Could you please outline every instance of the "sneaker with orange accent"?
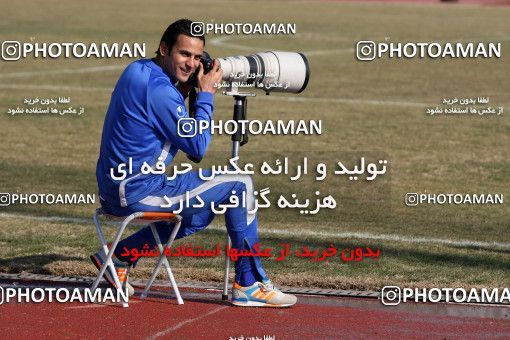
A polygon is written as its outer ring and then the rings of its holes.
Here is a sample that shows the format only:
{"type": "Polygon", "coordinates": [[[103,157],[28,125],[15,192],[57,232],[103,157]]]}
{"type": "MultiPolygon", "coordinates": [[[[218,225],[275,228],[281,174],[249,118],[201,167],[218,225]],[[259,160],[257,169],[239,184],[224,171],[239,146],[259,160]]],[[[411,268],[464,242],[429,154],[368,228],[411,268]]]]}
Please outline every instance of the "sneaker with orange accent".
{"type": "MultiPolygon", "coordinates": [[[[134,295],[134,288],[129,284],[128,279],[128,275],[131,268],[131,264],[118,260],[114,254],[112,260],[116,270],[117,274],[120,283],[124,289],[128,289],[127,290],[128,297],[134,295]]],[[[106,259],[106,254],[102,248],[97,252],[90,256],[91,261],[96,267],[99,271],[101,269],[106,259]]],[[[113,276],[108,268],[105,271],[103,276],[112,288],[116,288],[113,276]]]]}
{"type": "Polygon", "coordinates": [[[297,302],[296,296],[289,294],[282,293],[279,289],[275,288],[273,284],[269,279],[262,282],[256,282],[252,285],[247,287],[242,287],[235,281],[232,292],[232,304],[237,306],[254,307],[289,307],[293,305],[297,302]]]}

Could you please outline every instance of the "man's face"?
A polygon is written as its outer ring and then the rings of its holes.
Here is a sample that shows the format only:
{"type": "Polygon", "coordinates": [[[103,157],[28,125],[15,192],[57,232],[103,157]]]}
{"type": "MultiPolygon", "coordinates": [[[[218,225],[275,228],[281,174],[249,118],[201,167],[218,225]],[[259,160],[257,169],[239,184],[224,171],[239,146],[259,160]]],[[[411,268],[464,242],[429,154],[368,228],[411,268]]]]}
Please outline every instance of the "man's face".
{"type": "Polygon", "coordinates": [[[167,45],[163,42],[160,46],[160,53],[162,57],[162,67],[164,71],[181,82],[186,82],[199,66],[201,57],[203,53],[204,45],[203,41],[198,38],[186,36],[185,34],[180,34],[171,50],[169,52],[167,45]]]}

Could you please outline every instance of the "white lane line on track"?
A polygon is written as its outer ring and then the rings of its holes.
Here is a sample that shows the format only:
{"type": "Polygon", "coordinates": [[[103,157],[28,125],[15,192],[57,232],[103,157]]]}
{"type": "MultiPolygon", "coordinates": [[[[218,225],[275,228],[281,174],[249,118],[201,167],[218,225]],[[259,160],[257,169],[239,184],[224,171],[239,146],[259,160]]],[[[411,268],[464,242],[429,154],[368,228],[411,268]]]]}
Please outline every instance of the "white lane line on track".
{"type": "Polygon", "coordinates": [[[14,78],[32,76],[45,75],[66,74],[89,73],[101,72],[112,71],[123,69],[128,65],[110,65],[90,67],[79,68],[73,69],[57,69],[37,71],[16,72],[10,73],[6,73],[0,74],[0,79],[9,78],[14,78]]]}
{"type": "MultiPolygon", "coordinates": [[[[228,41],[234,38],[233,36],[227,36],[221,37],[211,39],[210,44],[215,46],[234,49],[244,51],[250,51],[255,53],[258,52],[256,47],[239,44],[233,43],[228,41]]],[[[339,53],[354,53],[354,48],[350,47],[351,48],[336,49],[320,50],[316,50],[301,52],[307,56],[319,55],[323,55],[339,53]]],[[[258,48],[261,50],[268,50],[267,46],[262,48],[258,48]]]]}
{"type": "Polygon", "coordinates": [[[281,100],[291,102],[322,102],[331,103],[354,104],[359,104],[380,105],[403,106],[422,107],[431,106],[431,104],[421,103],[417,102],[399,101],[391,101],[371,100],[357,99],[335,98],[324,98],[302,97],[295,97],[273,96],[267,96],[263,99],[280,101],[281,100]]]}
{"type": "Polygon", "coordinates": [[[204,318],[221,311],[227,308],[229,308],[229,306],[221,306],[219,307],[214,309],[205,314],[202,315],[195,318],[189,319],[185,321],[183,321],[173,326],[159,332],[147,338],[148,339],[155,339],[159,337],[161,337],[186,325],[204,318]]]}
{"type": "MultiPolygon", "coordinates": [[[[510,243],[500,242],[489,242],[469,240],[457,240],[423,237],[406,235],[390,234],[374,234],[363,232],[333,232],[304,229],[296,230],[288,230],[272,228],[259,229],[259,234],[285,235],[292,236],[304,236],[312,238],[317,237],[336,239],[363,239],[387,241],[393,241],[411,243],[434,244],[441,244],[450,246],[467,247],[474,247],[510,249],[510,243]]],[[[61,216],[52,216],[46,217],[18,214],[0,213],[0,217],[9,218],[20,218],[54,222],[72,222],[82,224],[93,224],[92,219],[60,217],[61,216]]],[[[208,229],[224,231],[226,227],[219,225],[210,225],[208,229]]]]}
{"type": "Polygon", "coordinates": [[[39,90],[60,90],[81,91],[85,91],[104,92],[107,94],[111,94],[113,87],[109,88],[91,87],[65,86],[53,85],[40,85],[18,84],[0,84],[0,89],[18,89],[22,90],[26,89],[39,90]]]}
{"type": "MultiPolygon", "coordinates": [[[[110,306],[118,306],[119,304],[108,303],[108,304],[102,303],[104,304],[96,304],[90,303],[86,305],[64,307],[64,309],[87,309],[100,308],[110,306]]],[[[129,300],[129,305],[140,303],[142,301],[137,301],[129,300]]]]}
{"type": "Polygon", "coordinates": [[[64,307],[64,309],[87,309],[100,308],[105,307],[108,305],[100,304],[92,304],[90,305],[78,306],[64,307]]]}
{"type": "MultiPolygon", "coordinates": [[[[412,107],[422,107],[433,106],[430,104],[416,102],[400,101],[365,100],[361,99],[333,98],[298,97],[281,96],[265,96],[265,100],[278,101],[283,101],[301,103],[307,102],[322,103],[356,104],[381,105],[412,107]]],[[[94,91],[103,92],[106,94],[110,95],[114,88],[90,87],[58,86],[59,85],[39,85],[17,84],[0,84],[0,89],[30,89],[61,90],[84,91],[94,91]]]]}
{"type": "MultiPolygon", "coordinates": [[[[126,63],[121,65],[113,65],[95,66],[71,69],[59,69],[35,71],[16,72],[0,74],[0,79],[11,78],[15,78],[42,75],[65,74],[89,73],[113,71],[123,69],[128,65],[126,63]]],[[[233,36],[224,36],[210,39],[210,44],[215,46],[231,48],[243,51],[250,51],[255,53],[259,50],[268,50],[268,47],[256,47],[230,42],[230,40],[240,38],[233,36]]],[[[354,54],[354,50],[353,46],[348,48],[305,51],[303,53],[308,56],[336,54],[343,53],[350,53],[354,54]]],[[[449,40],[438,40],[437,43],[470,41],[477,40],[488,40],[509,41],[510,37],[506,36],[501,36],[499,37],[491,38],[487,37],[466,39],[468,38],[453,38],[449,40]]],[[[352,39],[353,44],[358,40],[360,40],[357,38],[352,39]]]]}
{"type": "MultiPolygon", "coordinates": [[[[255,37],[259,38],[261,36],[255,36],[251,35],[240,38],[236,36],[225,36],[213,38],[210,40],[210,44],[215,46],[234,49],[242,51],[249,51],[253,53],[257,53],[261,50],[268,50],[268,47],[256,47],[232,42],[233,39],[239,40],[241,39],[245,40],[251,37],[255,37]]],[[[497,37],[489,37],[467,38],[456,38],[436,40],[433,42],[439,43],[470,42],[480,40],[484,41],[495,40],[499,42],[510,40],[510,36],[501,36],[497,37]]],[[[352,46],[348,48],[306,51],[301,52],[307,56],[323,55],[347,53],[352,53],[354,57],[355,50],[352,46]]],[[[364,40],[360,38],[347,39],[348,41],[355,45],[357,41],[364,40]]],[[[375,40],[375,42],[385,40],[381,38],[375,40]]],[[[412,41],[419,41],[424,39],[417,38],[412,41]]]]}

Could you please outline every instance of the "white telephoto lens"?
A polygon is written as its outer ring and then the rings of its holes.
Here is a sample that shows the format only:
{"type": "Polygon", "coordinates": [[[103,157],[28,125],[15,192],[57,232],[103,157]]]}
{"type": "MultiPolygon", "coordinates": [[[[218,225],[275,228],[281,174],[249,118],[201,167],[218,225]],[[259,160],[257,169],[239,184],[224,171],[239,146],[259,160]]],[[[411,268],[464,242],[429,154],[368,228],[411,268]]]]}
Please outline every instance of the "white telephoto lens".
{"type": "Polygon", "coordinates": [[[252,87],[267,92],[265,93],[276,92],[301,93],[307,86],[310,74],[310,70],[307,58],[303,54],[295,52],[269,51],[247,56],[236,56],[221,58],[218,59],[223,71],[223,81],[230,83],[234,82],[238,84],[242,83],[252,87]]]}

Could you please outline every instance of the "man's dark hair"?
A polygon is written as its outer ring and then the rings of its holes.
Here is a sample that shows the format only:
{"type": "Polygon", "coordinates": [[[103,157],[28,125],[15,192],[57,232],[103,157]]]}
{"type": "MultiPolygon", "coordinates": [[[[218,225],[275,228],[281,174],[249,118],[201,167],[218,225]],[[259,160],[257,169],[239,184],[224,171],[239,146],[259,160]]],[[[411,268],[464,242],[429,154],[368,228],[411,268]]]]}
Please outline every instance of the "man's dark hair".
{"type": "MultiPolygon", "coordinates": [[[[163,35],[159,43],[165,42],[169,50],[171,50],[173,46],[176,42],[179,35],[183,34],[187,36],[197,38],[203,41],[205,46],[205,39],[204,35],[199,36],[195,36],[191,34],[191,27],[192,21],[188,19],[179,19],[168,26],[163,35]]],[[[160,56],[159,49],[159,45],[156,54],[160,56]]]]}

